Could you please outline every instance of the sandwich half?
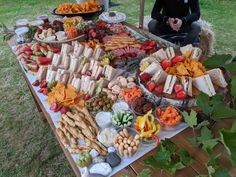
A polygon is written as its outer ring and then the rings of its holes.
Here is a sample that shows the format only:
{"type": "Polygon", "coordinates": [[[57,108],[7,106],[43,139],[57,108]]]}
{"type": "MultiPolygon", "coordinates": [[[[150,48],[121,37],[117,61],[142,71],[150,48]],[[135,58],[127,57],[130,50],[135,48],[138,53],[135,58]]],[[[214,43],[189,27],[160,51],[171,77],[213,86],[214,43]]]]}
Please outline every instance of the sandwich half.
{"type": "Polygon", "coordinates": [[[177,77],[174,75],[168,75],[166,79],[166,81],[164,87],[163,92],[168,94],[172,94],[174,87],[175,84],[177,80],[177,77]]]}
{"type": "Polygon", "coordinates": [[[200,91],[201,91],[206,94],[210,96],[214,96],[216,94],[213,84],[209,75],[207,74],[202,76],[201,76],[193,79],[193,85],[200,91]]]}
{"type": "Polygon", "coordinates": [[[208,74],[209,74],[210,77],[213,83],[218,86],[224,88],[226,88],[228,84],[227,83],[225,79],[221,70],[222,69],[217,68],[215,69],[213,69],[206,72],[208,74]]]}
{"type": "Polygon", "coordinates": [[[143,73],[147,73],[151,75],[154,75],[157,71],[162,70],[162,68],[159,63],[153,63],[150,65],[142,72],[139,74],[142,75],[143,73]]]}
{"type": "Polygon", "coordinates": [[[152,81],[156,84],[158,85],[163,83],[163,81],[164,83],[168,75],[165,71],[161,70],[160,70],[156,72],[151,79],[151,81],[152,81]]]}
{"type": "Polygon", "coordinates": [[[183,86],[184,90],[186,93],[188,95],[192,97],[192,78],[190,77],[186,77],[184,76],[180,78],[181,83],[183,86]]]}

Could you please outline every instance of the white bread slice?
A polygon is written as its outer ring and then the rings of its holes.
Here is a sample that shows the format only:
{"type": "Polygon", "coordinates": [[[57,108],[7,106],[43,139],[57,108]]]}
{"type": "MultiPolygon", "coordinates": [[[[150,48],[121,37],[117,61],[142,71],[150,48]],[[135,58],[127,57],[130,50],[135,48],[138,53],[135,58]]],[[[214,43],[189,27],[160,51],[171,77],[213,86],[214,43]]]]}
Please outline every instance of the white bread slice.
{"type": "Polygon", "coordinates": [[[98,60],[104,53],[103,49],[98,45],[97,44],[93,53],[93,58],[96,60],[98,60]]]}
{"type": "Polygon", "coordinates": [[[51,82],[54,80],[55,80],[55,79],[57,72],[52,70],[49,72],[49,75],[47,75],[46,82],[50,83],[51,82]]]}
{"type": "Polygon", "coordinates": [[[78,68],[79,60],[73,57],[72,59],[71,57],[71,61],[70,64],[69,71],[73,73],[74,72],[76,72],[78,68]]]}
{"type": "Polygon", "coordinates": [[[46,79],[48,67],[46,66],[40,66],[36,76],[36,79],[40,81],[40,82],[45,79],[46,79]]]}
{"type": "Polygon", "coordinates": [[[89,67],[89,63],[86,63],[83,67],[82,72],[81,70],[81,74],[85,74],[86,72],[87,70],[88,72],[89,67]]]}
{"type": "Polygon", "coordinates": [[[180,80],[182,85],[183,85],[184,90],[186,93],[188,95],[192,97],[192,78],[190,77],[186,77],[182,76],[180,80]]]}
{"type": "Polygon", "coordinates": [[[169,58],[167,57],[166,53],[162,47],[161,49],[160,49],[156,52],[153,54],[152,55],[156,57],[159,62],[161,62],[161,61],[169,58]]]}
{"type": "Polygon", "coordinates": [[[168,60],[171,60],[174,56],[175,58],[175,53],[173,47],[168,47],[165,51],[168,58],[168,60]]]}
{"type": "Polygon", "coordinates": [[[150,65],[142,72],[139,74],[142,75],[144,73],[149,73],[150,75],[154,75],[157,71],[162,70],[162,68],[159,63],[153,63],[150,65]]]}
{"type": "Polygon", "coordinates": [[[69,73],[63,73],[61,76],[60,81],[66,85],[67,85],[69,78],[69,73]]]}
{"type": "Polygon", "coordinates": [[[83,47],[85,46],[79,43],[76,43],[74,49],[74,53],[73,54],[77,57],[81,56],[83,53],[85,47],[83,47]]]}
{"type": "Polygon", "coordinates": [[[90,76],[86,76],[85,79],[85,81],[83,91],[86,93],[88,93],[89,89],[89,84],[91,80],[91,77],[90,76]]]}
{"type": "Polygon", "coordinates": [[[53,57],[52,61],[52,65],[57,67],[61,64],[62,56],[61,54],[54,54],[53,57]]]}
{"type": "Polygon", "coordinates": [[[91,96],[93,96],[94,92],[96,88],[96,82],[92,80],[93,81],[90,81],[89,85],[89,89],[88,94],[91,96]]]}
{"type": "Polygon", "coordinates": [[[182,54],[183,55],[189,51],[192,51],[193,49],[193,48],[192,44],[188,44],[188,45],[181,47],[180,50],[182,54]]]}
{"type": "Polygon", "coordinates": [[[210,77],[212,82],[216,85],[223,88],[226,88],[228,84],[227,83],[220,68],[217,68],[210,70],[205,73],[209,74],[210,77]]]}
{"type": "Polygon", "coordinates": [[[215,95],[216,93],[210,77],[207,73],[206,75],[201,76],[193,79],[193,85],[200,91],[201,91],[206,94],[210,96],[210,97],[215,95]]]}
{"type": "Polygon", "coordinates": [[[108,70],[107,75],[107,79],[110,81],[113,79],[116,74],[117,70],[111,66],[108,65],[107,68],[108,70]]]}
{"type": "Polygon", "coordinates": [[[99,66],[96,73],[94,78],[96,79],[94,80],[97,80],[99,76],[102,72],[103,68],[100,66],[99,66]]]}
{"type": "Polygon", "coordinates": [[[87,46],[86,45],[83,53],[83,56],[87,57],[85,58],[90,58],[93,54],[93,49],[87,46]]]}
{"type": "Polygon", "coordinates": [[[194,47],[190,56],[190,58],[198,61],[200,58],[202,54],[202,50],[200,48],[196,47],[194,47]]]}
{"type": "Polygon", "coordinates": [[[72,49],[72,46],[68,44],[62,44],[61,53],[63,55],[65,55],[66,53],[66,55],[70,53],[72,49]]]}
{"type": "Polygon", "coordinates": [[[160,70],[155,73],[151,79],[151,81],[152,81],[156,84],[158,85],[163,83],[163,81],[164,83],[168,75],[166,72],[160,69],[160,70]]]}
{"type": "Polygon", "coordinates": [[[164,87],[163,92],[168,94],[172,94],[174,88],[175,82],[176,84],[177,77],[174,75],[168,75],[166,79],[166,81],[164,87]]]}

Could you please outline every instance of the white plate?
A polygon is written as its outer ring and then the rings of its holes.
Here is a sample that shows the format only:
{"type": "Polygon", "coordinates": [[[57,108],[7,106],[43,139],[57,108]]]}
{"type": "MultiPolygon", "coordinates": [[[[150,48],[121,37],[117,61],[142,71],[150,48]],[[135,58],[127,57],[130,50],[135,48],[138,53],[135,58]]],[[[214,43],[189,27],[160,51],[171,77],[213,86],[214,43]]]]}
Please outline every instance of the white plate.
{"type": "Polygon", "coordinates": [[[111,12],[103,12],[100,16],[99,14],[99,19],[108,23],[118,23],[122,22],[126,20],[126,15],[124,13],[113,11],[109,11],[111,12]],[[112,12],[116,13],[116,16],[112,17],[109,16],[109,13],[112,12]]]}

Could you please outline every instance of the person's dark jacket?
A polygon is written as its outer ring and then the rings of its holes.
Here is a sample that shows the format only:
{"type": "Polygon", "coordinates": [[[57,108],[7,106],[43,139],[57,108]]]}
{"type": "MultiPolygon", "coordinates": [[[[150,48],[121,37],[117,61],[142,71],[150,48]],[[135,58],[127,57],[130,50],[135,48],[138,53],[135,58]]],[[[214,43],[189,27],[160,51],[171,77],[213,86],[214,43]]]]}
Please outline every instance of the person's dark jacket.
{"type": "Polygon", "coordinates": [[[152,11],[151,17],[159,22],[164,23],[166,22],[168,18],[179,18],[183,21],[184,25],[186,23],[191,23],[198,20],[200,17],[200,13],[199,0],[156,0],[155,4],[152,11]]]}

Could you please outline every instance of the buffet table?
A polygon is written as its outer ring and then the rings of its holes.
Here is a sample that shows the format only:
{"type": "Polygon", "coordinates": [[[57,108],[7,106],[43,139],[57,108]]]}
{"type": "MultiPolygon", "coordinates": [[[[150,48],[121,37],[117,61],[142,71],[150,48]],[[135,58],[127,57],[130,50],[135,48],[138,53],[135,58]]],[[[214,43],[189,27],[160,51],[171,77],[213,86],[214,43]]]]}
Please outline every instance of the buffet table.
{"type": "MultiPolygon", "coordinates": [[[[194,160],[192,164],[188,167],[178,171],[176,173],[174,176],[181,177],[194,177],[201,174],[207,174],[207,170],[205,165],[207,162],[208,158],[204,151],[199,148],[194,148],[189,144],[188,139],[193,133],[191,129],[189,128],[186,129],[187,126],[183,123],[180,127],[178,131],[170,135],[172,142],[180,149],[184,149],[188,151],[194,160]]],[[[56,131],[56,123],[60,113],[54,113],[52,117],[49,107],[51,107],[43,102],[47,97],[39,94],[36,89],[32,86],[32,82],[34,82],[34,77],[26,72],[17,59],[17,63],[19,67],[19,70],[22,74],[25,80],[39,111],[42,112],[44,120],[49,124],[59,143],[72,168],[76,176],[80,176],[80,171],[74,160],[75,157],[69,152],[61,142],[56,131]]],[[[151,149],[155,148],[150,145],[149,149],[151,150],[148,154],[143,153],[139,154],[140,158],[127,166],[124,163],[124,168],[121,170],[115,170],[114,175],[112,172],[112,176],[116,176],[126,175],[130,177],[136,176],[144,169],[148,167],[142,162],[146,157],[154,154],[156,150],[151,149]]],[[[232,123],[232,119],[227,119],[210,125],[213,132],[217,132],[218,129],[223,128],[229,128],[232,123]]],[[[226,153],[223,153],[223,158],[221,158],[221,163],[225,164],[229,168],[229,172],[234,170],[231,165],[230,161],[226,157],[226,153]]],[[[173,176],[161,170],[152,169],[152,176],[173,176]]],[[[14,37],[8,41],[10,48],[16,45],[16,38],[14,37]]],[[[216,150],[218,152],[223,152],[223,145],[217,145],[216,150]]],[[[141,30],[131,25],[126,23],[127,26],[138,32],[141,30]]],[[[164,44],[169,43],[160,39],[157,40],[164,44]]],[[[152,35],[145,32],[145,34],[154,38],[156,37],[152,35]]],[[[165,135],[161,135],[161,138],[170,137],[164,134],[165,135]]]]}

